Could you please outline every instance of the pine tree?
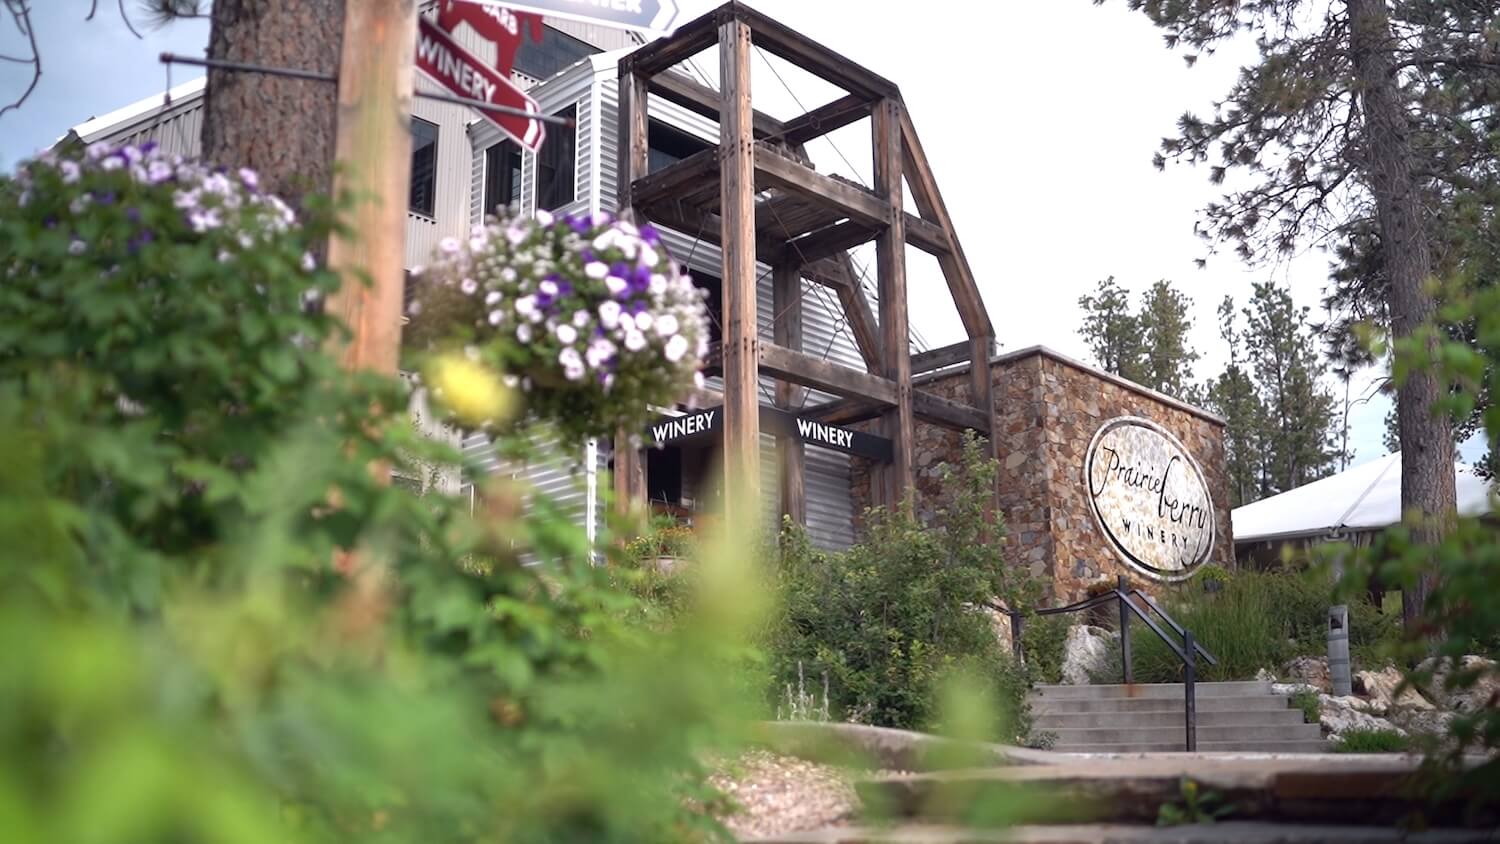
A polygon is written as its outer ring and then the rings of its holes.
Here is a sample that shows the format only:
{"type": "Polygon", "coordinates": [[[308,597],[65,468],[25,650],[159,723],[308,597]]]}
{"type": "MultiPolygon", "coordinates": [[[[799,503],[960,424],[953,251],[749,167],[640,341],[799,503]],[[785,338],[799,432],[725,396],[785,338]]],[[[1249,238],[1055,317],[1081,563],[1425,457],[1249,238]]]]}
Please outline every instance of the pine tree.
{"type": "Polygon", "coordinates": [[[1197,401],[1197,389],[1193,382],[1192,367],[1201,356],[1189,346],[1187,335],[1193,323],[1187,313],[1192,301],[1174,289],[1169,281],[1159,279],[1142,297],[1140,311],[1136,318],[1144,346],[1141,363],[1141,383],[1163,393],[1188,401],[1197,401]]]}
{"type": "Polygon", "coordinates": [[[1229,346],[1229,361],[1226,370],[1204,388],[1206,407],[1225,418],[1225,467],[1230,489],[1231,508],[1242,506],[1260,498],[1262,467],[1265,451],[1262,445],[1266,426],[1266,412],[1255,381],[1243,365],[1242,337],[1237,327],[1237,314],[1232,297],[1225,296],[1218,309],[1221,331],[1229,346]]]}
{"type": "MultiPolygon", "coordinates": [[[[1216,155],[1209,178],[1221,184],[1232,169],[1246,178],[1205,209],[1201,230],[1207,237],[1232,243],[1247,260],[1290,251],[1318,237],[1353,234],[1359,226],[1380,239],[1378,266],[1387,286],[1385,298],[1391,332],[1398,342],[1413,337],[1436,313],[1436,302],[1425,284],[1436,269],[1428,220],[1435,197],[1432,173],[1460,173],[1459,163],[1445,160],[1453,145],[1414,143],[1413,135],[1424,126],[1425,92],[1443,87],[1422,82],[1461,69],[1494,73],[1495,3],[1397,0],[1394,18],[1388,0],[1345,0],[1328,4],[1299,0],[1265,0],[1177,2],[1125,0],[1165,30],[1167,46],[1188,49],[1187,61],[1242,33],[1255,37],[1260,61],[1246,67],[1211,117],[1182,116],[1177,137],[1166,139],[1157,158],[1204,162],[1216,155]]],[[[1443,391],[1433,372],[1421,367],[1397,387],[1398,418],[1403,455],[1402,507],[1442,517],[1456,509],[1450,422],[1436,410],[1443,391]]],[[[1436,543],[1447,529],[1447,519],[1415,526],[1417,540],[1436,543]]],[[[1426,587],[1417,587],[1403,604],[1409,623],[1421,612],[1426,587]]],[[[1495,121],[1492,96],[1475,110],[1482,120],[1495,121]]],[[[1431,354],[1436,339],[1421,341],[1431,354]]]]}
{"type": "Polygon", "coordinates": [[[1331,473],[1339,454],[1336,444],[1337,417],[1332,392],[1320,384],[1321,363],[1308,319],[1308,308],[1297,308],[1286,291],[1270,283],[1256,284],[1250,304],[1242,311],[1247,323],[1245,336],[1247,356],[1265,413],[1261,437],[1260,495],[1271,495],[1290,490],[1331,473]]]}
{"type": "Polygon", "coordinates": [[[1099,282],[1094,294],[1080,297],[1077,302],[1085,317],[1077,332],[1084,338],[1097,365],[1111,373],[1139,382],[1142,378],[1144,349],[1140,324],[1131,310],[1128,292],[1116,283],[1111,276],[1099,282]]]}

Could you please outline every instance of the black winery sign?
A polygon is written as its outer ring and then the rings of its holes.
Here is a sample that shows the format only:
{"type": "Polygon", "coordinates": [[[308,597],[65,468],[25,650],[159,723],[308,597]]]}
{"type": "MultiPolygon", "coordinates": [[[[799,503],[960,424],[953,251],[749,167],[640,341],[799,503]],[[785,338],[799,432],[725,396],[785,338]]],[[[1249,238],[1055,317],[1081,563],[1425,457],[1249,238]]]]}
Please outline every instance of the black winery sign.
{"type": "MultiPolygon", "coordinates": [[[[852,429],[798,417],[779,409],[762,406],[760,410],[761,429],[768,433],[796,437],[808,444],[888,463],[892,455],[892,444],[889,439],[852,429]]],[[[676,416],[663,416],[649,426],[647,440],[653,444],[689,443],[721,436],[723,421],[723,407],[714,407],[676,416]]]]}

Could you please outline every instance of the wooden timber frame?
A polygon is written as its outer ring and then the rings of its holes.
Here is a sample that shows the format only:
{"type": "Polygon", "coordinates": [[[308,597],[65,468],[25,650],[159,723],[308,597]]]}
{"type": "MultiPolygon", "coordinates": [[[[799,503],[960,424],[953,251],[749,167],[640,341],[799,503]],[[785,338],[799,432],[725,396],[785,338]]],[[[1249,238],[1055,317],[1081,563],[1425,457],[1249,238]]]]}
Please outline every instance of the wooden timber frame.
{"type": "MultiPolygon", "coordinates": [[[[913,482],[914,425],[918,421],[989,435],[994,413],[988,362],[995,344],[993,327],[909,114],[895,84],[739,2],[730,2],[620,59],[619,200],[620,213],[701,236],[722,247],[724,394],[694,396],[723,406],[724,516],[731,528],[750,529],[760,521],[758,377],[776,379],[775,404],[790,409],[797,385],[839,395],[841,400],[803,410],[801,415],[842,422],[875,420],[880,434],[892,440],[893,460],[875,471],[874,503],[891,507],[905,503],[913,482]],[[968,336],[964,343],[912,356],[908,336],[906,249],[909,244],[935,256],[968,336]],[[790,121],[779,121],[752,109],[751,49],[757,47],[842,88],[847,94],[790,121]],[[655,95],[719,122],[720,145],[648,174],[648,99],[655,95]],[[803,278],[834,291],[866,367],[863,371],[809,355],[801,349],[803,278]],[[874,189],[817,172],[807,162],[805,143],[868,117],[872,132],[874,189]],[[968,404],[912,389],[912,373],[972,361],[968,404]],[[874,240],[879,307],[878,322],[852,268],[847,249],[874,240]],[[757,332],[757,261],[772,267],[775,317],[772,342],[763,342],[757,332]],[[671,68],[716,45],[719,51],[721,92],[698,84],[671,68]],[[903,185],[915,200],[917,214],[904,210],[903,185]]],[[[778,443],[781,513],[805,524],[804,446],[793,437],[780,437],[778,443]]],[[[626,507],[644,498],[645,480],[640,453],[616,439],[616,500],[626,507]]]]}

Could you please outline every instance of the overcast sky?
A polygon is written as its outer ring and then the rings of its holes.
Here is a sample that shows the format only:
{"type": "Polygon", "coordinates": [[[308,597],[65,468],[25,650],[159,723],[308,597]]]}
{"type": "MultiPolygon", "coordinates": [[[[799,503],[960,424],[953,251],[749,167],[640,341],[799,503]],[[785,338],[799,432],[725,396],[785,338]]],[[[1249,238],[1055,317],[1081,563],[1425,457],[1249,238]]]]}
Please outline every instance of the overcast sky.
{"type": "MultiPolygon", "coordinates": [[[[1274,279],[1317,314],[1328,265],[1324,254],[1310,250],[1276,266],[1247,267],[1231,254],[1210,257],[1203,270],[1194,265],[1209,249],[1192,231],[1198,210],[1216,194],[1201,168],[1153,168],[1151,155],[1185,109],[1205,110],[1227,90],[1240,64],[1252,57],[1247,45],[1222,51],[1189,69],[1141,14],[1127,12],[1122,0],[1095,7],[1090,0],[1038,0],[886,2],[882,0],[752,0],[753,6],[898,83],[919,132],[1004,349],[1043,344],[1084,360],[1088,353],[1078,335],[1077,299],[1110,274],[1136,294],[1164,277],[1193,299],[1191,344],[1203,355],[1196,373],[1202,381],[1221,371],[1226,353],[1217,324],[1216,306],[1227,293],[1243,304],[1254,282],[1274,279]]],[[[164,50],[200,56],[207,41],[207,23],[190,20],[132,37],[109,2],[87,23],[88,0],[48,0],[32,4],[45,69],[39,88],[21,110],[0,117],[0,165],[6,169],[65,134],[69,126],[164,90],[167,77],[156,56],[164,50]]],[[[910,260],[911,323],[930,346],[962,340],[962,330],[934,261],[914,250],[910,260]]],[[[757,105],[783,118],[835,98],[835,90],[778,62],[756,59],[753,91],[757,105]]],[[[869,131],[859,123],[810,148],[819,169],[869,181],[869,131]]],[[[1380,456],[1387,398],[1377,395],[1350,410],[1350,441],[1357,464],[1380,456]]],[[[30,78],[28,68],[0,60],[0,99],[8,103],[30,78]]],[[[25,54],[14,31],[0,35],[0,55],[25,54]]],[[[1368,393],[1378,374],[1365,372],[1352,384],[1351,399],[1368,393]]],[[[681,0],[688,16],[711,9],[715,2],[681,0]]],[[[172,80],[177,85],[199,74],[178,67],[172,80]]],[[[710,57],[697,63],[709,79],[717,75],[710,57]]]]}

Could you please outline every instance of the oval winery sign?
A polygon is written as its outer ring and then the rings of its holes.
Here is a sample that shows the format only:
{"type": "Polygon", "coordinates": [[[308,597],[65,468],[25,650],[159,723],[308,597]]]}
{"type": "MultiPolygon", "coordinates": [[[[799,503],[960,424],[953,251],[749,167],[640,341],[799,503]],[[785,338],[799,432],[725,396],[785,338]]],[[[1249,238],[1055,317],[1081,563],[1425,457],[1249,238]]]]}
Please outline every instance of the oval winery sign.
{"type": "Polygon", "coordinates": [[[1094,436],[1086,455],[1084,471],[1090,505],[1099,527],[1119,557],[1148,576],[1171,582],[1187,578],[1213,553],[1215,518],[1206,480],[1200,466],[1173,435],[1149,420],[1124,416],[1105,423],[1094,436]]]}

